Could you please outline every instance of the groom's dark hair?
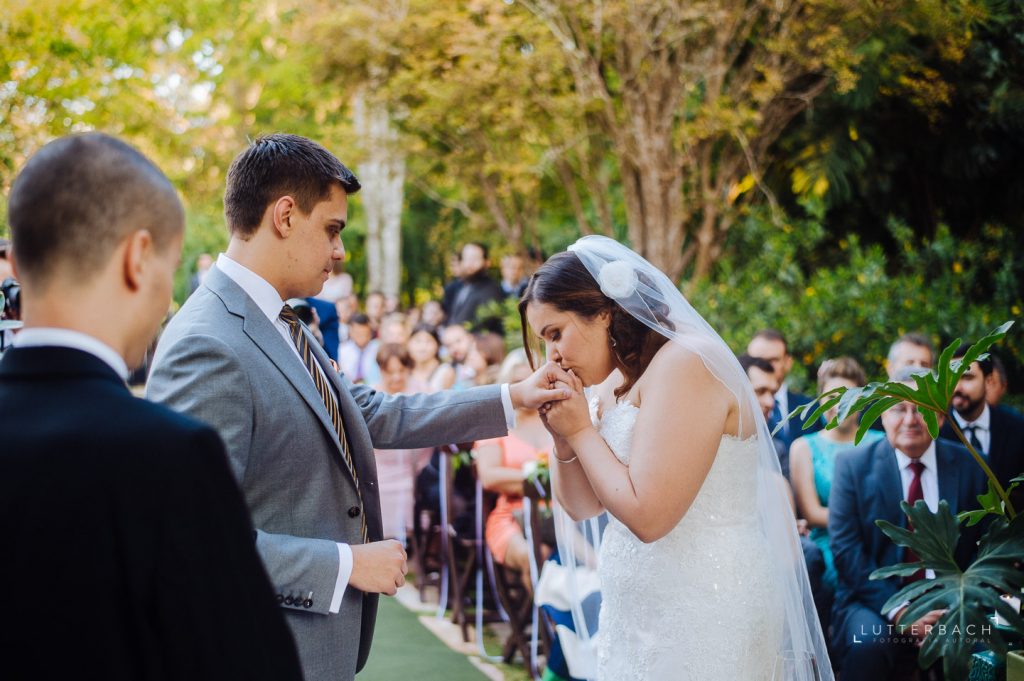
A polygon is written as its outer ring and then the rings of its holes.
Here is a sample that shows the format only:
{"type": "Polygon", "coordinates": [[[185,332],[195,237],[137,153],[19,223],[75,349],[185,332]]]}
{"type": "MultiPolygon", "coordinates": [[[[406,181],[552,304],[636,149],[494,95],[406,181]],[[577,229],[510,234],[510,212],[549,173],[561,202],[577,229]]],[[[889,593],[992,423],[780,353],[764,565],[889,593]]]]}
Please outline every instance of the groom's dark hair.
{"type": "MultiPolygon", "coordinates": [[[[618,367],[625,377],[624,382],[614,391],[617,398],[627,394],[646,369],[656,352],[668,341],[667,337],[647,326],[602,292],[597,282],[576,254],[568,251],[553,255],[531,276],[519,303],[523,341],[531,366],[535,368],[536,341],[531,338],[525,311],[531,302],[550,305],[559,311],[573,313],[589,320],[606,311],[610,313],[609,342],[618,367]]],[[[645,297],[644,302],[662,325],[669,329],[674,328],[664,304],[645,297]]],[[[637,272],[639,279],[654,291],[658,289],[643,272],[637,272]]],[[[634,295],[641,296],[641,286],[634,295]]]]}
{"type": "Polygon", "coordinates": [[[246,240],[255,234],[269,205],[286,195],[294,198],[300,210],[308,214],[319,203],[329,198],[332,185],[339,185],[348,195],[358,192],[361,186],[355,175],[328,150],[310,139],[292,134],[276,133],[257,138],[233,160],[228,172],[224,203],[225,220],[231,234],[246,240]]]}

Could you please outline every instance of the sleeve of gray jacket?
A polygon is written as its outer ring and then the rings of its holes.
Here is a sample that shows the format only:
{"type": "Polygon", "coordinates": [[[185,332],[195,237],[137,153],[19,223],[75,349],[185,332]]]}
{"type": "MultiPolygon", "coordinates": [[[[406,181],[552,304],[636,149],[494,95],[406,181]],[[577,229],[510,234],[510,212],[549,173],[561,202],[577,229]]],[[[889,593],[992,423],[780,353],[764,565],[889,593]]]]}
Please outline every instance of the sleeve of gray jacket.
{"type": "Polygon", "coordinates": [[[375,448],[384,449],[396,449],[430,447],[459,442],[466,442],[504,436],[508,433],[500,386],[496,385],[479,387],[461,391],[446,391],[433,394],[402,395],[389,395],[361,384],[355,386],[342,376],[362,412],[375,448]]]}
{"type": "MultiPolygon", "coordinates": [[[[213,426],[224,440],[233,473],[243,490],[252,444],[254,409],[250,376],[232,347],[211,335],[193,335],[176,338],[168,345],[159,347],[147,384],[147,398],[213,426]]],[[[327,615],[338,576],[339,560],[337,544],[329,540],[266,533],[256,526],[256,545],[277,593],[285,597],[302,595],[293,607],[327,615]],[[312,591],[313,603],[309,609],[301,605],[312,591]]]]}

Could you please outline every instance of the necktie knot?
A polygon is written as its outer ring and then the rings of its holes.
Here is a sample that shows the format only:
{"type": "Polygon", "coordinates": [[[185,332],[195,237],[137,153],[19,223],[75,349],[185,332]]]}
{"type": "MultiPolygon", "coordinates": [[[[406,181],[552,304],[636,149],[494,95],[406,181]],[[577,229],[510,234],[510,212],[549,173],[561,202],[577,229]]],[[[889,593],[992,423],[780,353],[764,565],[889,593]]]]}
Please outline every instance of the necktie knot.
{"type": "Polygon", "coordinates": [[[296,326],[301,322],[293,308],[286,303],[282,308],[278,316],[291,327],[296,326]]]}
{"type": "Polygon", "coordinates": [[[909,464],[909,467],[913,474],[915,478],[919,479],[925,469],[925,465],[919,461],[914,461],[909,464]]]}
{"type": "Polygon", "coordinates": [[[962,428],[971,446],[979,453],[984,453],[982,445],[977,433],[981,430],[983,430],[978,424],[969,424],[962,428]]]}

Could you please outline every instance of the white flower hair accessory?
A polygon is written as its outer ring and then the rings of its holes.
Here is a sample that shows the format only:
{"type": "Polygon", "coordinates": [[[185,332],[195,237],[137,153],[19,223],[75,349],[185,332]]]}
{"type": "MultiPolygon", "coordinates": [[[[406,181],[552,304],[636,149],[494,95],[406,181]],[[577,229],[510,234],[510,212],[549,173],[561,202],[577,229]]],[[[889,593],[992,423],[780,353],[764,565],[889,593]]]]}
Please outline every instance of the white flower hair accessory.
{"type": "Polygon", "coordinates": [[[627,298],[635,292],[638,281],[638,276],[633,266],[624,260],[614,260],[606,263],[600,268],[598,280],[602,293],[613,299],[622,299],[627,298]]]}

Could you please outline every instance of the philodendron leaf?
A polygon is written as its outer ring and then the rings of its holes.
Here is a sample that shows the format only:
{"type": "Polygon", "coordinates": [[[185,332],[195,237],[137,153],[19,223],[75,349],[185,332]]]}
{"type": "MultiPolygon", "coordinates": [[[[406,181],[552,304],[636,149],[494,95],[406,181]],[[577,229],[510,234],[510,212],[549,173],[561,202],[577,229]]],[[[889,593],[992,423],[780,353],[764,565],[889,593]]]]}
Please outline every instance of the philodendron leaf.
{"type": "Polygon", "coordinates": [[[901,506],[915,529],[909,532],[883,520],[876,523],[896,544],[909,547],[921,558],[921,562],[900,564],[879,569],[872,573],[871,579],[907,576],[922,568],[934,570],[935,579],[913,581],[893,595],[882,607],[883,613],[910,601],[900,623],[908,626],[933,610],[947,610],[920,649],[919,661],[922,667],[929,666],[942,657],[946,678],[966,678],[972,651],[979,638],[999,654],[1006,652],[1006,640],[987,618],[997,611],[1016,633],[1024,636],[1024,618],[1000,598],[1003,593],[1018,593],[1024,585],[1024,573],[1016,567],[1024,555],[1024,514],[1009,522],[1000,517],[995,519],[986,535],[980,540],[977,559],[963,572],[952,558],[961,532],[945,501],[940,502],[937,513],[931,513],[923,501],[912,507],[904,501],[901,506]]]}
{"type": "MultiPolygon", "coordinates": [[[[988,483],[987,491],[983,494],[977,496],[977,500],[981,506],[979,510],[963,512],[958,515],[958,519],[962,522],[966,519],[968,527],[976,524],[986,516],[990,514],[1004,516],[1003,502],[991,480],[988,483]]],[[[1006,490],[1008,495],[1017,485],[1016,483],[1006,490]]]]}

